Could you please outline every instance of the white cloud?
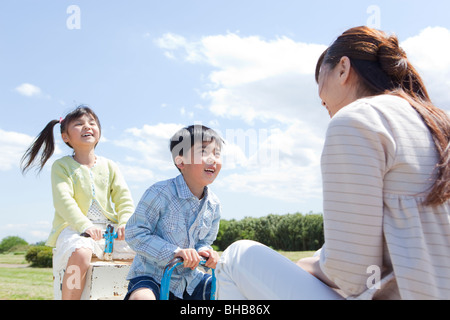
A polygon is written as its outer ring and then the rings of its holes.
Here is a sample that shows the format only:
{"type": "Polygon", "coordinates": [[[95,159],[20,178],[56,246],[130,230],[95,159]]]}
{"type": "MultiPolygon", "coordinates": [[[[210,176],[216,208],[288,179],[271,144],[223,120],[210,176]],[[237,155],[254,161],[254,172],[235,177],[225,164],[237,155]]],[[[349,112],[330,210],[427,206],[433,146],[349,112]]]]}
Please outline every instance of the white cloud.
{"type": "MultiPolygon", "coordinates": [[[[257,36],[242,37],[237,34],[231,33],[204,37],[197,41],[189,41],[181,35],[167,33],[155,41],[171,57],[191,62],[207,64],[213,68],[201,96],[208,101],[210,111],[217,116],[231,118],[236,117],[241,118],[251,124],[256,120],[266,121],[272,119],[282,122],[288,122],[292,119],[301,120],[307,123],[314,123],[319,130],[325,130],[328,121],[326,113],[310,112],[316,108],[321,109],[313,74],[317,59],[326,47],[325,45],[296,42],[285,36],[270,41],[257,36]]],[[[419,70],[435,103],[443,109],[450,110],[450,99],[447,94],[450,88],[450,55],[446,54],[450,51],[450,30],[442,27],[428,27],[416,36],[406,39],[402,44],[414,66],[419,70]]]]}
{"type": "Polygon", "coordinates": [[[226,34],[228,35],[210,36],[202,39],[202,46],[200,48],[208,63],[217,68],[219,70],[212,73],[210,78],[212,82],[218,85],[228,86],[232,87],[246,83],[258,81],[279,75],[292,74],[313,74],[316,60],[326,47],[321,45],[298,43],[286,37],[282,37],[271,41],[264,40],[257,36],[241,37],[235,34],[226,34]]]}
{"type": "Polygon", "coordinates": [[[149,126],[151,125],[144,125],[141,129],[135,128],[131,128],[126,131],[130,133],[134,136],[144,138],[148,138],[167,139],[171,138],[175,132],[184,127],[184,126],[179,124],[165,123],[158,123],[160,124],[149,126]]]}
{"type": "Polygon", "coordinates": [[[450,30],[442,27],[428,27],[420,32],[417,36],[410,37],[401,43],[401,45],[406,51],[409,58],[422,69],[440,71],[450,70],[450,56],[448,53],[450,49],[450,30]]]}
{"type": "Polygon", "coordinates": [[[322,45],[296,42],[289,38],[283,37],[268,41],[257,36],[241,37],[236,34],[231,33],[225,35],[207,36],[196,42],[190,42],[181,36],[172,34],[166,34],[156,41],[161,48],[169,50],[170,54],[174,57],[178,54],[187,61],[207,64],[214,68],[208,77],[208,82],[202,96],[209,104],[210,111],[218,116],[231,118],[238,117],[252,124],[255,120],[265,120],[273,119],[283,122],[290,122],[292,118],[298,119],[306,122],[325,123],[311,111],[311,108],[320,108],[314,76],[315,62],[326,47],[322,45]]]}
{"type": "Polygon", "coordinates": [[[126,181],[141,182],[155,181],[155,173],[151,170],[146,168],[138,167],[140,166],[126,165],[121,163],[117,163],[120,169],[122,174],[126,177],[126,181]]]}
{"type": "Polygon", "coordinates": [[[221,133],[227,142],[224,153],[224,164],[219,182],[224,188],[234,191],[240,190],[261,196],[299,202],[311,197],[320,197],[321,189],[319,159],[329,115],[321,107],[317,94],[317,87],[314,77],[315,64],[326,46],[296,42],[289,38],[283,37],[268,41],[257,36],[243,37],[231,34],[204,37],[196,42],[189,42],[181,36],[167,34],[161,37],[161,41],[172,40],[171,45],[166,44],[160,48],[168,50],[172,56],[186,61],[206,64],[213,67],[201,96],[208,102],[204,105],[216,116],[233,119],[238,118],[248,123],[249,129],[228,128],[221,133]],[[258,130],[253,126],[256,121],[264,121],[268,129],[258,130]]]}
{"type": "MultiPolygon", "coordinates": [[[[19,167],[21,159],[35,138],[26,134],[12,131],[7,131],[0,129],[0,171],[5,171],[13,169],[19,167]]],[[[45,166],[49,168],[59,155],[61,155],[63,152],[60,146],[65,144],[60,137],[56,136],[55,139],[55,147],[53,156],[49,159],[45,166]]]]}
{"type": "MultiPolygon", "coordinates": [[[[302,202],[312,198],[321,198],[319,161],[323,140],[310,131],[298,121],[287,126],[269,129],[236,129],[230,128],[220,133],[226,142],[223,154],[223,167],[216,185],[220,187],[233,192],[240,190],[255,195],[295,202],[302,202]]],[[[128,182],[154,182],[169,178],[175,172],[168,146],[170,137],[183,126],[169,123],[161,123],[153,126],[146,125],[141,128],[133,128],[126,131],[128,135],[123,140],[113,142],[117,145],[131,149],[125,163],[119,165],[128,182]]]]}
{"type": "Polygon", "coordinates": [[[432,99],[437,106],[450,112],[450,98],[448,94],[450,90],[450,55],[447,53],[450,52],[450,30],[442,27],[428,27],[419,33],[417,36],[411,37],[402,42],[401,45],[406,52],[411,62],[416,68],[422,77],[432,99]]]}
{"type": "Polygon", "coordinates": [[[37,96],[41,94],[41,89],[38,87],[32,84],[26,83],[24,83],[15,88],[16,91],[22,95],[30,97],[33,96],[37,96]]]}
{"type": "Polygon", "coordinates": [[[179,35],[174,34],[170,33],[165,33],[162,37],[155,40],[156,45],[163,49],[173,50],[177,49],[181,47],[185,47],[187,44],[187,42],[185,38],[179,35]]]}
{"type": "Polygon", "coordinates": [[[30,243],[34,243],[38,241],[45,241],[48,237],[48,235],[52,225],[50,221],[32,221],[34,222],[16,224],[8,223],[9,224],[0,225],[0,240],[8,236],[13,235],[17,235],[25,240],[30,243]]]}
{"type": "Polygon", "coordinates": [[[317,199],[321,197],[321,188],[320,177],[317,176],[317,167],[302,167],[286,165],[279,169],[265,168],[255,169],[241,173],[234,173],[229,175],[223,176],[217,181],[216,186],[222,188],[241,193],[247,193],[265,198],[276,199],[288,202],[294,202],[303,203],[313,198],[317,199]]]}
{"type": "Polygon", "coordinates": [[[33,141],[33,137],[22,133],[7,131],[0,129],[0,171],[4,171],[12,169],[14,167],[18,167],[21,159],[26,150],[33,141]]]}
{"type": "Polygon", "coordinates": [[[171,59],[176,59],[175,51],[179,49],[184,49],[185,53],[183,58],[187,61],[194,62],[202,60],[201,55],[197,48],[199,44],[195,42],[189,42],[182,36],[175,34],[171,33],[167,33],[154,41],[157,46],[165,50],[164,52],[165,56],[171,59]]]}
{"type": "Polygon", "coordinates": [[[225,137],[227,142],[222,176],[218,183],[221,187],[232,191],[247,192],[254,195],[278,199],[290,202],[303,202],[308,199],[321,197],[320,155],[323,144],[323,140],[303,127],[296,122],[283,129],[277,127],[270,130],[238,130],[231,133],[227,131],[225,137]]]}
{"type": "Polygon", "coordinates": [[[191,119],[194,118],[194,112],[190,111],[192,112],[187,112],[185,107],[181,107],[180,110],[180,115],[184,116],[191,119]]]}
{"type": "MultiPolygon", "coordinates": [[[[329,120],[328,114],[321,106],[314,77],[314,71],[318,56],[326,49],[325,45],[296,42],[286,36],[269,41],[257,36],[243,37],[232,33],[224,35],[206,36],[195,42],[189,41],[180,35],[166,34],[159,39],[159,45],[171,58],[209,65],[211,69],[201,95],[205,100],[204,107],[219,117],[244,120],[251,128],[240,133],[244,136],[257,125],[260,127],[262,121],[270,130],[264,139],[259,140],[260,134],[255,131],[258,138],[254,144],[243,144],[228,138],[224,159],[224,166],[218,183],[221,187],[238,192],[245,192],[271,198],[301,202],[308,199],[321,197],[320,155],[323,145],[323,140],[329,120]],[[269,158],[269,163],[262,163],[261,159],[267,159],[268,154],[277,154],[276,159],[269,158]]],[[[450,31],[444,28],[428,28],[416,36],[405,40],[402,44],[411,60],[424,78],[431,96],[437,105],[449,111],[450,71],[450,31]]],[[[231,137],[239,130],[233,127],[231,137]]],[[[226,128],[223,133],[227,141],[226,128]]]]}
{"type": "Polygon", "coordinates": [[[136,182],[160,180],[165,177],[164,172],[174,168],[171,157],[169,147],[169,141],[175,132],[184,127],[183,125],[170,123],[160,123],[156,125],[145,125],[141,128],[130,128],[125,131],[126,136],[122,139],[114,141],[114,144],[131,150],[132,153],[126,158],[126,163],[121,163],[121,168],[127,180],[136,182]]]}

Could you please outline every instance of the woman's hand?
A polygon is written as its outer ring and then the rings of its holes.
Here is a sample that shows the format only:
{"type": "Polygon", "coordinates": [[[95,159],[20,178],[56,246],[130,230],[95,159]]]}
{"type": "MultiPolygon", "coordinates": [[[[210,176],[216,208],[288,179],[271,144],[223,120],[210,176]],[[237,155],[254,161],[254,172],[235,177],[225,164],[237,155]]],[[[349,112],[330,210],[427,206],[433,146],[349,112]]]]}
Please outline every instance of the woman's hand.
{"type": "Polygon", "coordinates": [[[323,272],[320,267],[320,257],[316,256],[317,257],[309,257],[301,259],[297,262],[297,265],[317,278],[326,284],[330,287],[335,288],[337,288],[336,284],[329,279],[323,272]]]}

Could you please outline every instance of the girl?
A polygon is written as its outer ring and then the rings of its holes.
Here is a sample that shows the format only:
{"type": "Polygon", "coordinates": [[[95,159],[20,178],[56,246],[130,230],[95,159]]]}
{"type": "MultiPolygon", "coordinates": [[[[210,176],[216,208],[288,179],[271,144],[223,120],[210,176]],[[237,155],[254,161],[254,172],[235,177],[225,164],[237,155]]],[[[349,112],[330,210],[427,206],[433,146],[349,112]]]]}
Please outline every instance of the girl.
{"type": "Polygon", "coordinates": [[[321,55],[316,68],[316,80],[319,86],[319,96],[331,117],[321,158],[323,189],[323,208],[325,244],[316,256],[300,260],[296,266],[265,246],[247,241],[235,243],[223,253],[217,267],[218,299],[244,298],[257,299],[338,299],[344,297],[374,299],[450,299],[450,119],[446,113],[432,104],[422,80],[399,45],[397,38],[367,27],[357,27],[346,31],[321,55]]]}
{"type": "Polygon", "coordinates": [[[24,155],[21,164],[23,174],[38,162],[37,166],[40,172],[47,161],[52,155],[54,151],[53,127],[60,123],[62,140],[74,151],[72,156],[66,156],[54,162],[51,172],[52,189],[55,212],[52,230],[46,244],[57,248],[53,261],[54,275],[59,274],[65,270],[62,288],[62,299],[80,299],[85,283],[85,276],[93,254],[102,257],[101,239],[107,224],[112,223],[117,224],[118,237],[114,247],[115,258],[127,258],[132,257],[134,253],[126,245],[124,238],[125,224],[134,211],[134,204],[129,190],[118,168],[112,161],[95,155],[95,148],[99,141],[101,134],[101,127],[97,115],[89,108],[85,106],[80,106],[70,113],[63,119],[50,121],[24,155]],[[114,203],[116,214],[112,208],[110,200],[114,203]],[[73,275],[81,278],[73,282],[73,275]],[[86,233],[88,237],[79,235],[86,233]]]}

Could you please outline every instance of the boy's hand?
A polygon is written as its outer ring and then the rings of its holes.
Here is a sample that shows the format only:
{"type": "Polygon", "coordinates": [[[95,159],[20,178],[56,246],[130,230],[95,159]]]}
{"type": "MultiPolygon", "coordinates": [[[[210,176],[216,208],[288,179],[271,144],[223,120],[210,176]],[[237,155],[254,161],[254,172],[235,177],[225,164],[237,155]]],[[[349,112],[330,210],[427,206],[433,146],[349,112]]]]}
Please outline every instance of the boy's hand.
{"type": "Polygon", "coordinates": [[[201,259],[199,255],[195,249],[182,249],[176,253],[174,257],[181,257],[184,261],[183,267],[187,268],[191,268],[193,270],[197,267],[201,259]]]}
{"type": "Polygon", "coordinates": [[[212,249],[205,249],[207,250],[200,251],[199,254],[207,259],[205,266],[210,268],[215,269],[220,257],[218,253],[212,249]]]}

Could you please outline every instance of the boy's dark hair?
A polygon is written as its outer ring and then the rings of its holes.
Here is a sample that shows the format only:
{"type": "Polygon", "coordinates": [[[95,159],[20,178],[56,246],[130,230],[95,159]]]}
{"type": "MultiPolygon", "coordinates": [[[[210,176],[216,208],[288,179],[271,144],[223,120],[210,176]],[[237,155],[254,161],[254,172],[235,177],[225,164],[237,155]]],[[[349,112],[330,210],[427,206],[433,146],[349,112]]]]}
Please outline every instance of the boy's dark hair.
{"type": "Polygon", "coordinates": [[[172,158],[174,161],[177,156],[183,156],[185,151],[187,153],[196,142],[210,142],[215,141],[219,148],[221,149],[224,142],[217,132],[203,125],[191,125],[181,129],[175,133],[172,137],[170,141],[170,150],[172,154],[172,158]]]}

